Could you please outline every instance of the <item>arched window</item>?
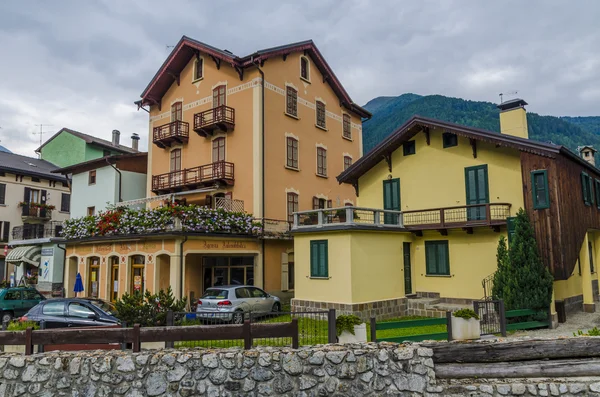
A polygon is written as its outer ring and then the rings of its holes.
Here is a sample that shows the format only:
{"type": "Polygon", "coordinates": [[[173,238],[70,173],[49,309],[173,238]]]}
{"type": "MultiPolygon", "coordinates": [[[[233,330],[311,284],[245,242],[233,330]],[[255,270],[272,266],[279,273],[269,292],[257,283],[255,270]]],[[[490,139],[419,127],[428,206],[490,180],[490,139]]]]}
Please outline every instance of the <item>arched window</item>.
{"type": "Polygon", "coordinates": [[[302,79],[309,81],[310,79],[310,68],[308,58],[304,56],[303,55],[300,59],[300,75],[302,79]]]}
{"type": "Polygon", "coordinates": [[[203,77],[203,59],[201,58],[197,58],[194,65],[194,81],[197,80],[202,79],[203,77]]]}
{"type": "Polygon", "coordinates": [[[145,291],[144,275],[145,265],[145,256],[141,255],[135,255],[131,257],[131,289],[132,293],[144,293],[145,291]]]}
{"type": "Polygon", "coordinates": [[[298,140],[292,137],[287,137],[286,141],[287,151],[286,157],[287,157],[286,163],[287,167],[298,169],[298,140]]]}
{"type": "Polygon", "coordinates": [[[299,210],[299,198],[298,194],[291,192],[287,194],[287,210],[288,222],[293,223],[293,216],[294,212],[298,212],[299,210]]]}

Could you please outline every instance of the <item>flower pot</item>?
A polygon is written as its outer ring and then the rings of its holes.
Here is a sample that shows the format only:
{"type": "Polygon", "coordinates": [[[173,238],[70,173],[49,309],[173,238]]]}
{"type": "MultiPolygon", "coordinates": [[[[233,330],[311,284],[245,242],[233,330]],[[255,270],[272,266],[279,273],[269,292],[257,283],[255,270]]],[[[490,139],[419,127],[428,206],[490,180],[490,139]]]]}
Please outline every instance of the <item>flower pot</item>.
{"type": "Polygon", "coordinates": [[[366,324],[365,323],[354,326],[354,335],[347,331],[343,331],[339,338],[339,343],[354,343],[367,342],[367,335],[366,324]]]}
{"type": "Polygon", "coordinates": [[[452,333],[452,340],[471,340],[480,338],[480,321],[474,318],[466,320],[462,318],[453,316],[451,319],[452,333]]]}
{"type": "Polygon", "coordinates": [[[347,219],[346,213],[345,212],[343,213],[338,214],[338,218],[340,223],[345,223],[347,219]]]}

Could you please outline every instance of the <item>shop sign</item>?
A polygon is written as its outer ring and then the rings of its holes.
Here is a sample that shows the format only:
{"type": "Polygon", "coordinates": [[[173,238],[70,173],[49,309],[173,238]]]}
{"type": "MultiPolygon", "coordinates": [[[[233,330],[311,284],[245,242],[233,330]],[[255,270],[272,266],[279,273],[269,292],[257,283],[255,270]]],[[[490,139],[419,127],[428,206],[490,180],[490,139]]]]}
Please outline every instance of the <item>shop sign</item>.
{"type": "Polygon", "coordinates": [[[204,249],[246,249],[248,245],[243,241],[204,241],[201,248],[204,249]]]}
{"type": "Polygon", "coordinates": [[[96,245],[96,252],[103,253],[108,253],[112,251],[112,244],[98,244],[100,245],[96,245]]]}
{"type": "Polygon", "coordinates": [[[51,247],[41,248],[41,256],[53,256],[54,254],[54,248],[51,247]]]}

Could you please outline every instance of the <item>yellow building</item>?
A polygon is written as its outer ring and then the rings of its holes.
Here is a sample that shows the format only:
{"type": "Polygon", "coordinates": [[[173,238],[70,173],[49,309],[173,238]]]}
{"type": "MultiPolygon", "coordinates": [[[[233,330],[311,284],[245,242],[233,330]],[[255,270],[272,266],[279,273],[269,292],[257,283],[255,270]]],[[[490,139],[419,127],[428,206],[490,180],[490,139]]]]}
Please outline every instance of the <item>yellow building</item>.
{"type": "Polygon", "coordinates": [[[496,254],[499,237],[510,235],[511,219],[523,207],[532,221],[543,260],[555,277],[555,299],[564,300],[570,310],[580,309],[593,310],[598,296],[598,281],[593,264],[598,262],[598,236],[594,231],[600,228],[600,200],[594,203],[593,196],[600,198],[600,170],[562,146],[529,141],[524,100],[513,100],[500,105],[501,134],[421,117],[413,117],[371,151],[338,176],[339,183],[350,184],[356,189],[358,206],[314,212],[301,211],[295,216],[294,235],[296,274],[296,291],[293,306],[298,309],[309,307],[333,307],[365,316],[391,317],[407,314],[435,315],[435,305],[468,304],[485,296],[482,282],[496,271],[496,254]],[[431,306],[416,304],[424,301],[432,302],[431,306]],[[412,301],[406,297],[430,298],[412,301]]]}
{"type": "Polygon", "coordinates": [[[70,261],[67,285],[71,285],[76,271],[80,271],[85,280],[99,279],[99,297],[114,297],[142,286],[152,291],[170,285],[177,295],[196,297],[215,283],[252,283],[281,296],[292,296],[295,287],[293,242],[288,234],[294,212],[304,209],[323,208],[355,203],[356,196],[351,186],[338,184],[335,177],[362,155],[362,118],[371,117],[368,112],[354,104],[313,42],[307,41],[258,51],[248,56],[240,57],[184,36],[147,86],[137,104],[149,113],[148,192],[148,205],[152,207],[173,201],[251,213],[265,224],[265,236],[240,236],[167,234],[150,236],[133,236],[125,242],[122,238],[69,242],[67,255],[70,261]]]}

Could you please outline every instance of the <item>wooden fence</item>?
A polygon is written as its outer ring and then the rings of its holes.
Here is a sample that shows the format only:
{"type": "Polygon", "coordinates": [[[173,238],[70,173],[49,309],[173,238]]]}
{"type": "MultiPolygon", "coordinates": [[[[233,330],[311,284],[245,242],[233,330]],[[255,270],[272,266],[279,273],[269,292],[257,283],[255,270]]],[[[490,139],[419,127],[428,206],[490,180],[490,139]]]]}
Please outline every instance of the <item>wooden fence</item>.
{"type": "Polygon", "coordinates": [[[298,323],[297,319],[292,319],[289,323],[279,323],[251,324],[248,320],[239,325],[189,326],[141,327],[137,324],[132,328],[103,328],[99,329],[95,327],[76,329],[56,329],[34,330],[30,328],[24,331],[10,331],[0,332],[0,345],[25,345],[25,354],[30,356],[33,352],[33,346],[85,344],[131,344],[133,352],[140,352],[142,342],[168,342],[214,340],[243,340],[245,349],[251,349],[254,338],[288,337],[292,339],[292,348],[298,348],[299,342],[298,323]]]}
{"type": "Polygon", "coordinates": [[[418,342],[426,340],[452,340],[452,330],[451,321],[452,313],[447,310],[445,318],[430,318],[414,320],[389,322],[383,322],[377,323],[374,317],[371,320],[370,325],[372,342],[392,342],[401,343],[405,341],[409,341],[418,342]],[[446,332],[425,334],[420,334],[396,337],[380,338],[377,337],[377,331],[400,329],[423,327],[437,325],[443,325],[445,324],[447,328],[446,332]]]}
{"type": "Polygon", "coordinates": [[[551,327],[552,322],[548,311],[541,311],[530,309],[520,309],[514,310],[506,311],[504,316],[507,320],[511,318],[524,317],[536,316],[539,318],[544,318],[544,321],[539,320],[521,321],[522,322],[509,323],[507,322],[505,326],[507,331],[532,329],[539,328],[546,328],[551,327]]]}

